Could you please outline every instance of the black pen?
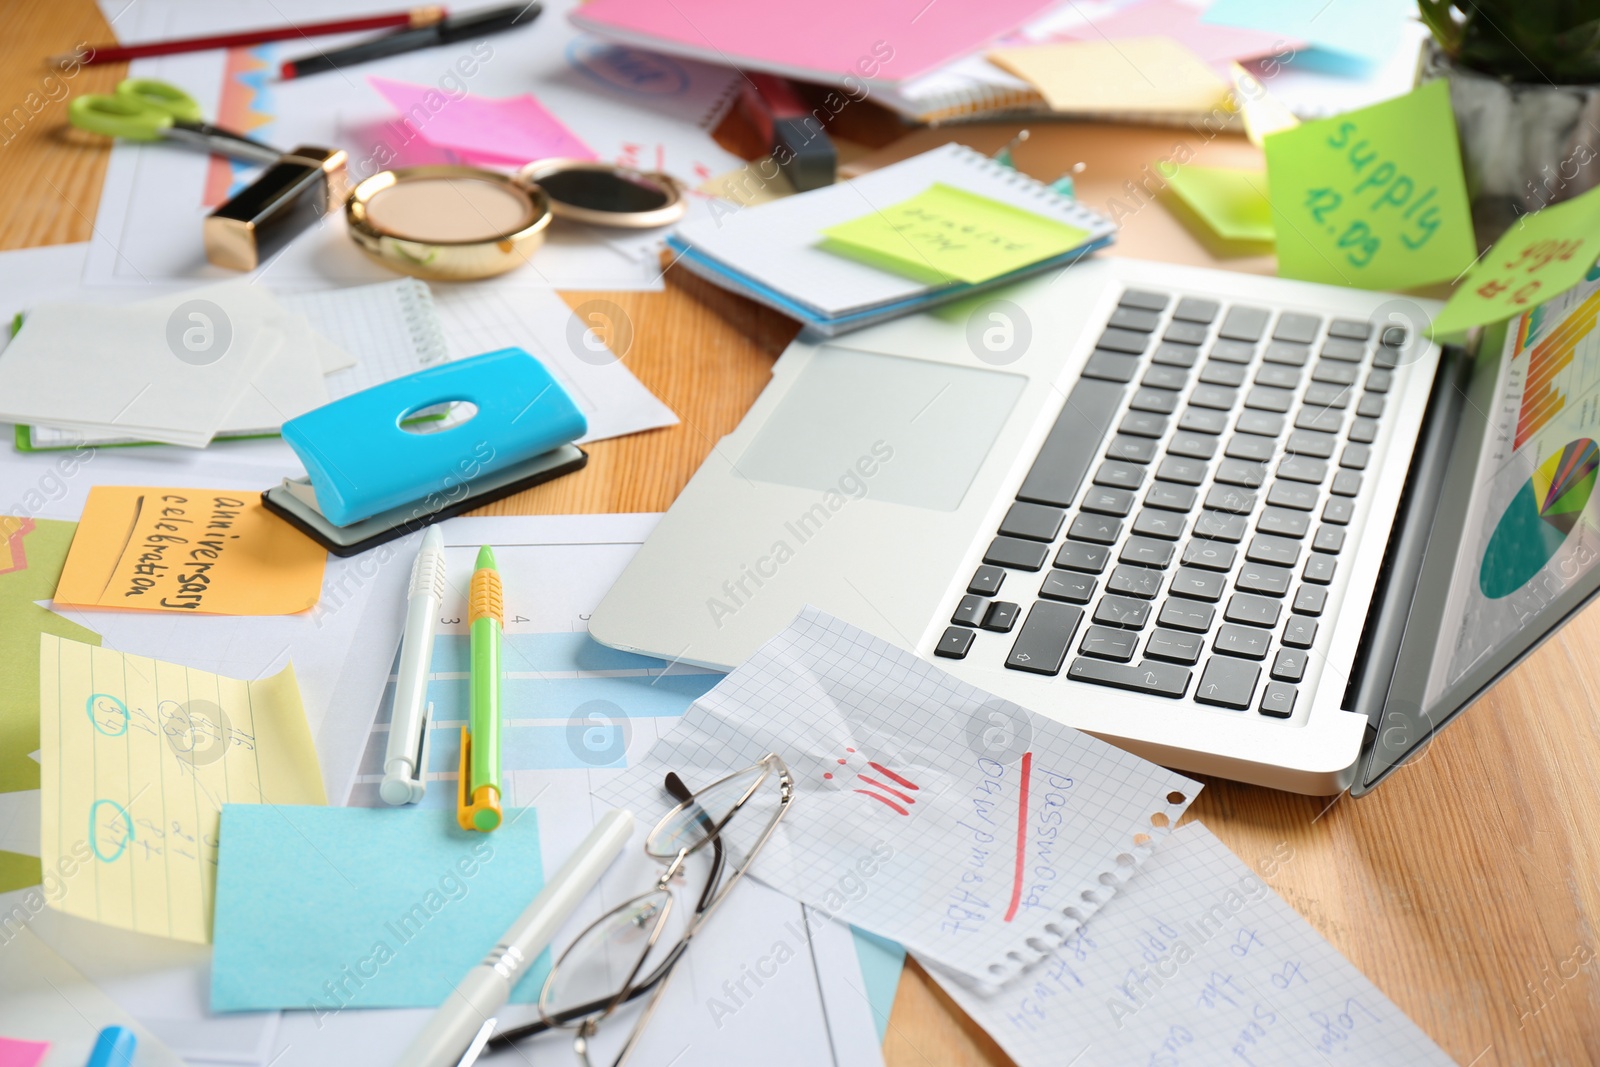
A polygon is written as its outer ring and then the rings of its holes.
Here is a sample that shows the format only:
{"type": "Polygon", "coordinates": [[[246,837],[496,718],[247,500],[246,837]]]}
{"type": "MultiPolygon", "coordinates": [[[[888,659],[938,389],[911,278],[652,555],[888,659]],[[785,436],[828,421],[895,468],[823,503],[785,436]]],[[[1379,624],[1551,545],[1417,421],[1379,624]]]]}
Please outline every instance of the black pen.
{"type": "Polygon", "coordinates": [[[390,33],[362,43],[325,53],[319,53],[282,63],[279,79],[286,80],[456,41],[505,31],[533,21],[542,11],[542,5],[536,1],[447,17],[432,25],[390,33]]]}

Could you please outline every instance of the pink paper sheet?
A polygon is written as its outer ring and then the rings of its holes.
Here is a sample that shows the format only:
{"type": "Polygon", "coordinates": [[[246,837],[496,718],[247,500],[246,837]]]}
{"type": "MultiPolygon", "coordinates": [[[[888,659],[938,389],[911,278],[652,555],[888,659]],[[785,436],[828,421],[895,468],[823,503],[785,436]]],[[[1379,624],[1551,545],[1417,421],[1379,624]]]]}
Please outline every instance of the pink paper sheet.
{"type": "Polygon", "coordinates": [[[0,1067],[34,1067],[41,1062],[50,1047],[48,1042],[39,1042],[0,1037],[0,1067]]]}
{"type": "Polygon", "coordinates": [[[595,153],[530,94],[507,98],[492,98],[469,95],[452,97],[433,86],[407,83],[373,76],[367,80],[401,115],[393,122],[434,147],[453,151],[465,161],[507,168],[538,159],[558,158],[596,159],[595,153]]]}

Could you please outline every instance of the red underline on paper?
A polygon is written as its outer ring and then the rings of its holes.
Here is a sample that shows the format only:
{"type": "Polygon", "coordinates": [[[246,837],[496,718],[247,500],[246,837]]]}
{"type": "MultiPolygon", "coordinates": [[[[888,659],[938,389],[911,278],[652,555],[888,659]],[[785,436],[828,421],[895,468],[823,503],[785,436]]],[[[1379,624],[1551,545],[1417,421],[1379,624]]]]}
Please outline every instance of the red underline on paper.
{"type": "Polygon", "coordinates": [[[1012,922],[1019,908],[1024,874],[1032,753],[1024,752],[1021,762],[1021,781],[1019,799],[1014,879],[1010,901],[1003,922],[1012,922]]]}

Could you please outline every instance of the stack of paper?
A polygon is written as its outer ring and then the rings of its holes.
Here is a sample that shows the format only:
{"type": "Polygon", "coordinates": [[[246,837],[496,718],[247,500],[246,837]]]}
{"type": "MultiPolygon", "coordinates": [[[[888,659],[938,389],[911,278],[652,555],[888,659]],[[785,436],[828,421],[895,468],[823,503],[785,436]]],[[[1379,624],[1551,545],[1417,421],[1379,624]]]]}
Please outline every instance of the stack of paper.
{"type": "Polygon", "coordinates": [[[86,441],[136,439],[203,448],[220,434],[274,433],[283,422],[329,401],[324,375],[353,365],[351,356],[317,334],[304,316],[291,313],[265,288],[242,280],[126,305],[44,304],[30,311],[0,361],[0,419],[73,432],[86,441]]]}

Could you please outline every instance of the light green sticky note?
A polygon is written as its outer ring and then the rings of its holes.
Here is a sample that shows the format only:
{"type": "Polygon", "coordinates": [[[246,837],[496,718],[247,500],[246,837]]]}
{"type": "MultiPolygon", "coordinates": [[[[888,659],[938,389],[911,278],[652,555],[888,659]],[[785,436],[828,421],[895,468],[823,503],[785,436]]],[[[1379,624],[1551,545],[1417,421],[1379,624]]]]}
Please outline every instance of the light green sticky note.
{"type": "Polygon", "coordinates": [[[1569,201],[1522,216],[1459,285],[1432,326],[1432,335],[1439,337],[1511,318],[1564,292],[1582,280],[1600,253],[1600,187],[1569,201]]]}
{"type": "Polygon", "coordinates": [[[1448,86],[1443,80],[1431,82],[1405,96],[1270,135],[1264,140],[1280,275],[1365,289],[1409,289],[1455,278],[1475,260],[1476,250],[1448,86]]]}
{"type": "Polygon", "coordinates": [[[1087,240],[1087,231],[942,183],[937,183],[912,198],[825,230],[821,248],[932,285],[955,281],[978,284],[1073,250],[1087,240]]]}
{"type": "Polygon", "coordinates": [[[1267,177],[1264,172],[1186,165],[1178,165],[1167,178],[1172,191],[1220,237],[1232,241],[1273,242],[1274,233],[1267,191],[1267,177]]]}

